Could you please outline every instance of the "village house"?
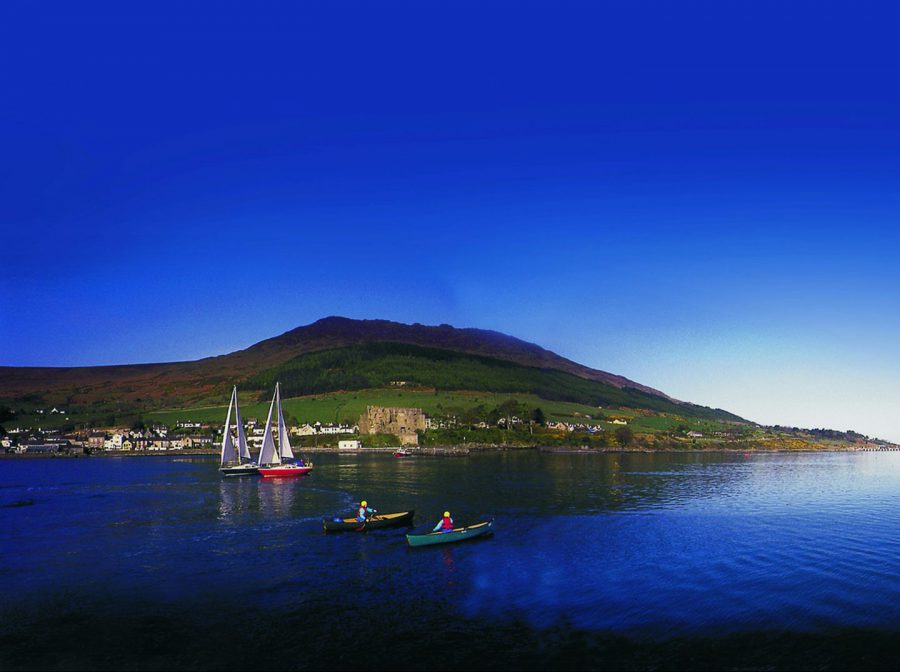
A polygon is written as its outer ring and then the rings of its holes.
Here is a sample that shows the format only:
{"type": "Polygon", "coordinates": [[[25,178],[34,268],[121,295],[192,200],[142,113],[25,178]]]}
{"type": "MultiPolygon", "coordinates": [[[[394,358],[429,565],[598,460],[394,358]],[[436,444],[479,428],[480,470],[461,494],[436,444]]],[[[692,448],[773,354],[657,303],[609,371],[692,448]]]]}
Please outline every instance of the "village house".
{"type": "Polygon", "coordinates": [[[186,449],[207,447],[212,445],[214,441],[213,436],[209,435],[201,435],[195,434],[182,437],[181,439],[184,447],[186,449]]]}
{"type": "Polygon", "coordinates": [[[311,425],[307,423],[299,427],[294,427],[289,430],[291,435],[298,436],[310,436],[319,434],[324,435],[352,434],[358,432],[358,427],[345,424],[324,424],[317,422],[311,425]]]}
{"type": "Polygon", "coordinates": [[[341,424],[331,424],[327,425],[322,425],[318,427],[318,433],[327,435],[346,434],[351,434],[357,431],[357,427],[341,424]]]}
{"type": "Polygon", "coordinates": [[[258,451],[261,449],[265,430],[258,428],[248,428],[246,437],[249,446],[258,451]]]}
{"type": "Polygon", "coordinates": [[[147,446],[146,450],[153,451],[165,451],[169,450],[170,446],[170,442],[168,438],[164,437],[157,436],[152,439],[147,446]]]}
{"type": "Polygon", "coordinates": [[[290,434],[294,436],[310,436],[316,434],[316,428],[308,423],[304,423],[304,424],[298,427],[294,427],[290,429],[290,434]]]}
{"type": "MultiPolygon", "coordinates": [[[[137,451],[146,451],[152,442],[152,437],[141,435],[140,436],[136,436],[129,439],[132,447],[131,449],[137,451]]],[[[123,442],[123,447],[124,449],[125,442],[123,442]]]]}
{"type": "Polygon", "coordinates": [[[123,442],[125,438],[124,432],[114,432],[109,438],[104,441],[103,448],[106,450],[114,450],[118,451],[123,450],[123,442]]]}
{"type": "Polygon", "coordinates": [[[67,441],[71,444],[76,444],[83,447],[87,443],[85,434],[78,432],[70,432],[62,434],[62,438],[67,441]]]}
{"type": "MultiPolygon", "coordinates": [[[[425,429],[439,429],[452,428],[458,425],[456,416],[452,416],[445,418],[434,418],[426,416],[425,421],[425,429]]],[[[487,426],[487,422],[483,424],[487,426]]]]}
{"type": "Polygon", "coordinates": [[[30,439],[20,446],[18,452],[27,454],[38,453],[55,453],[63,451],[67,448],[67,442],[59,440],[54,441],[36,438],[30,439]]]}

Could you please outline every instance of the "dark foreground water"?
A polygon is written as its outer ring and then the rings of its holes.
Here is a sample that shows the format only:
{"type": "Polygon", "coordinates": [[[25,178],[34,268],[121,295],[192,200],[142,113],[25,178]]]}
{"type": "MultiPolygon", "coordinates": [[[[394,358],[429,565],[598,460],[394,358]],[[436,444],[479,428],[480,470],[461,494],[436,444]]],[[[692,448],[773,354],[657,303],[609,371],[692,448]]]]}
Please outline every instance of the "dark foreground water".
{"type": "Polygon", "coordinates": [[[313,476],[295,481],[221,480],[213,458],[119,458],[7,460],[0,463],[0,668],[558,668],[900,668],[900,454],[703,454],[551,455],[528,451],[453,458],[319,455],[313,476]],[[324,536],[320,516],[348,508],[362,496],[382,512],[415,508],[418,522],[433,523],[447,507],[459,522],[492,514],[497,520],[493,538],[445,547],[407,549],[402,530],[324,536]]]}

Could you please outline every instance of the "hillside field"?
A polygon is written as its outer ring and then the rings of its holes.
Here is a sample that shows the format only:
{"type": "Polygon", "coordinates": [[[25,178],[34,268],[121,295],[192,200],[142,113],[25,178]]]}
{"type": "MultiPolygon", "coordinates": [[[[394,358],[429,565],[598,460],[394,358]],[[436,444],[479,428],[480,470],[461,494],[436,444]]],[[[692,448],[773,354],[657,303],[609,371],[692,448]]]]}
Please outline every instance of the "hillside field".
{"type": "MultiPolygon", "coordinates": [[[[422,408],[430,416],[447,416],[480,405],[492,408],[512,399],[534,408],[541,408],[550,421],[584,422],[610,428],[617,427],[610,422],[585,417],[601,414],[610,419],[624,418],[635,431],[650,433],[669,430],[682,424],[701,431],[711,431],[731,427],[731,423],[656,415],[644,415],[632,410],[599,408],[570,402],[551,401],[528,394],[467,392],[449,392],[422,390],[375,389],[371,390],[333,393],[284,399],[283,405],[286,415],[300,423],[327,422],[356,423],[368,405],[422,408]]],[[[174,425],[177,420],[224,423],[227,405],[149,412],[144,417],[145,421],[174,425]]],[[[264,423],[268,410],[268,402],[260,403],[242,403],[241,410],[245,419],[255,417],[264,423]]]]}

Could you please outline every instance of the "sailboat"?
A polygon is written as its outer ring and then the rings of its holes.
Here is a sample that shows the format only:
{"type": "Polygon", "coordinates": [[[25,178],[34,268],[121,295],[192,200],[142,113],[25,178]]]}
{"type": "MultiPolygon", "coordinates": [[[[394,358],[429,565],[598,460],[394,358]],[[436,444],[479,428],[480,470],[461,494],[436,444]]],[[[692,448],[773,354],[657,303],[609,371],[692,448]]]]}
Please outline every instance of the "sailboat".
{"type": "Polygon", "coordinates": [[[280,383],[276,383],[275,393],[271,403],[265,428],[261,452],[259,458],[259,473],[264,477],[297,477],[309,473],[312,469],[312,464],[307,464],[302,458],[299,463],[295,462],[288,435],[288,431],[284,420],[281,401],[280,383]],[[278,445],[276,449],[272,425],[272,417],[274,409],[277,409],[277,425],[278,445]]]}
{"type": "Polygon", "coordinates": [[[225,476],[237,476],[254,475],[258,473],[258,465],[252,459],[248,446],[239,407],[236,385],[233,390],[225,424],[222,443],[220,472],[225,476]],[[237,436],[237,446],[234,445],[231,429],[231,422],[232,408],[235,412],[237,436]]]}

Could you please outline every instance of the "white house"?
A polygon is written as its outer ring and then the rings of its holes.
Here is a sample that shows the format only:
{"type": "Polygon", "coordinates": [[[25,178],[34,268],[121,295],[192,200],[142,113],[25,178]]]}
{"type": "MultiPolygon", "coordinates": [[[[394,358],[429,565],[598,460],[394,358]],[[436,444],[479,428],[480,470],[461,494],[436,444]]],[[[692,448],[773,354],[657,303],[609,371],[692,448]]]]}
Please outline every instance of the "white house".
{"type": "Polygon", "coordinates": [[[319,433],[322,434],[332,435],[339,434],[351,434],[356,431],[354,427],[343,425],[323,425],[319,427],[319,433]]]}
{"type": "Polygon", "coordinates": [[[361,448],[361,444],[359,440],[340,440],[338,443],[339,450],[358,450],[361,448]]]}

